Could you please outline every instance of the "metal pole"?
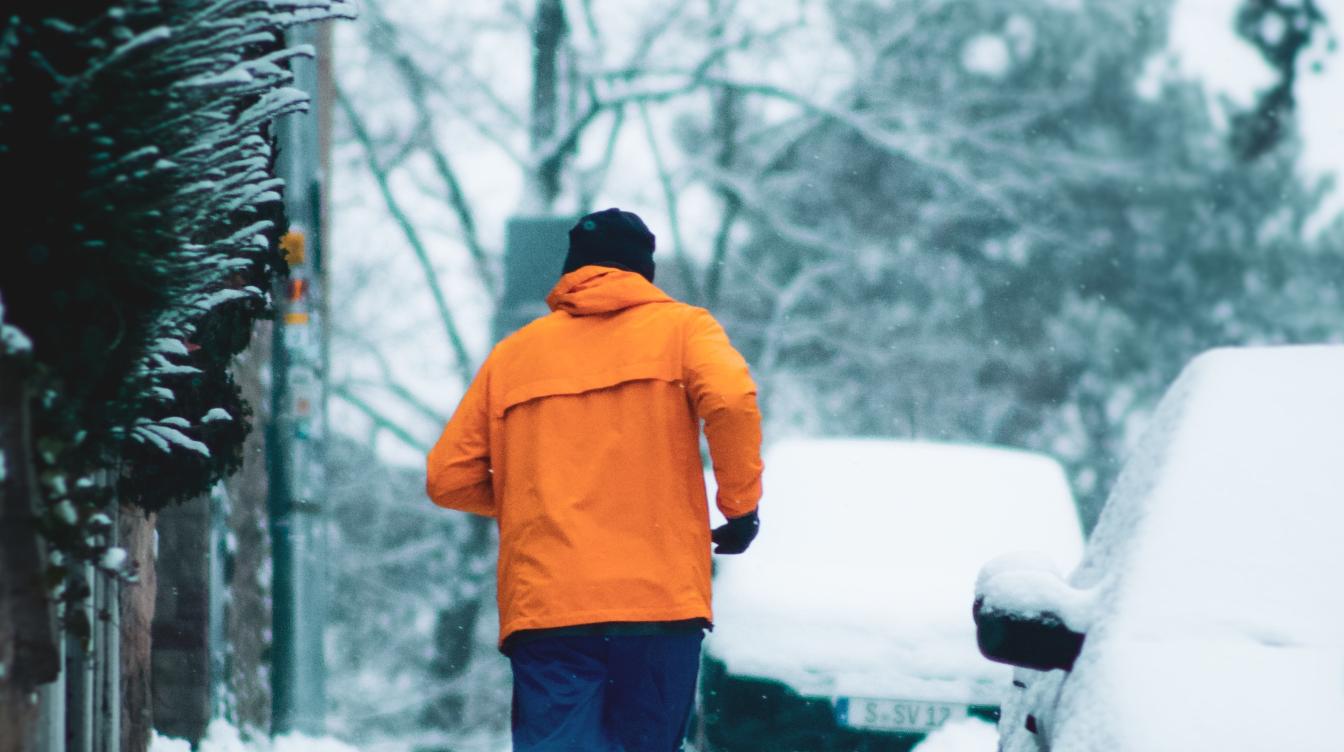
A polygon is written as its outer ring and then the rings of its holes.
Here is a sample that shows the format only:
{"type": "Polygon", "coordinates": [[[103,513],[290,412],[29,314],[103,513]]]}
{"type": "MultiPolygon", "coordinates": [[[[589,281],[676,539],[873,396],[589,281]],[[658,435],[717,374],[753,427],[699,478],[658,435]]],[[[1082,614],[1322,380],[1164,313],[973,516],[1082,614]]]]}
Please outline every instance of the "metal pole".
{"type": "Polygon", "coordinates": [[[231,503],[225,484],[221,482],[216,484],[208,496],[210,520],[207,560],[208,572],[207,643],[209,654],[209,704],[211,717],[229,717],[230,708],[225,705],[228,697],[227,654],[227,633],[225,623],[225,603],[229,585],[225,573],[225,562],[228,552],[228,516],[231,503]]]}
{"type": "MultiPolygon", "coordinates": [[[[67,696],[67,672],[62,670],[55,681],[40,686],[37,692],[41,709],[41,718],[37,734],[37,749],[43,752],[66,752],[67,696]]],[[[66,665],[67,640],[61,638],[58,642],[59,659],[62,666],[66,665]]]]}
{"type": "MultiPolygon", "coordinates": [[[[283,733],[293,728],[294,684],[294,625],[293,562],[291,536],[292,507],[290,481],[289,428],[283,407],[288,403],[288,381],[289,356],[284,344],[285,325],[280,320],[274,328],[272,370],[271,419],[267,426],[266,438],[269,499],[269,516],[273,571],[272,594],[272,635],[271,658],[272,724],[274,732],[283,733]]],[[[281,305],[281,295],[276,295],[277,307],[281,305]]]]}
{"type": "MultiPolygon", "coordinates": [[[[96,589],[98,593],[96,632],[103,647],[96,654],[98,711],[94,749],[98,752],[120,752],[122,743],[121,724],[122,701],[121,696],[121,665],[120,578],[99,573],[97,577],[100,584],[96,589]]],[[[113,522],[111,527],[112,545],[122,545],[118,537],[120,504],[112,504],[111,511],[113,522]]]]}
{"type": "Polygon", "coordinates": [[[65,667],[66,689],[66,749],[70,752],[93,752],[95,696],[96,692],[95,660],[93,647],[98,641],[95,603],[97,587],[95,569],[87,564],[80,568],[84,581],[90,588],[90,595],[84,602],[74,607],[81,609],[92,630],[87,646],[78,638],[72,635],[66,635],[66,662],[65,667]]]}
{"type": "MultiPolygon", "coordinates": [[[[275,328],[272,379],[272,417],[268,438],[274,580],[273,617],[273,731],[278,734],[294,730],[316,734],[323,730],[325,707],[323,640],[325,604],[324,549],[322,506],[325,496],[325,382],[324,249],[323,245],[325,148],[328,140],[322,133],[327,103],[320,94],[330,88],[322,80],[322,69],[312,60],[295,60],[293,66],[296,86],[312,95],[311,112],[287,118],[279,124],[278,169],[286,181],[286,207],[291,225],[283,243],[291,275],[275,296],[281,317],[275,328]]],[[[322,57],[330,51],[327,24],[302,26],[289,33],[289,45],[313,45],[322,57]]]]}

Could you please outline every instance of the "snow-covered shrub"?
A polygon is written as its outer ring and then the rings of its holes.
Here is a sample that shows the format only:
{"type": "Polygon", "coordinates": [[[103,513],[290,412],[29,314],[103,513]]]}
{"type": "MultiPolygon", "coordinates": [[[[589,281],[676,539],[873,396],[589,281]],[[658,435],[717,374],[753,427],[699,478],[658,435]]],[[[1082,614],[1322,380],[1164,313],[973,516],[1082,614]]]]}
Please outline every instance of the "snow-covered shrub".
{"type": "MultiPolygon", "coordinates": [[[[285,48],[282,31],[288,26],[354,12],[341,0],[126,0],[99,4],[26,4],[0,18],[0,221],[6,244],[0,259],[0,294],[6,305],[6,322],[32,341],[28,390],[34,401],[35,461],[49,510],[42,529],[62,558],[51,574],[53,592],[60,592],[80,563],[119,564],[119,556],[108,552],[104,509],[114,498],[152,510],[199,494],[238,467],[249,414],[226,366],[248,343],[254,321],[268,312],[268,290],[283,269],[276,238],[283,228],[282,183],[274,174],[274,120],[306,108],[306,95],[292,87],[287,62],[311,50],[285,48]]],[[[79,598],[88,586],[75,578],[64,597],[79,598]]]]}

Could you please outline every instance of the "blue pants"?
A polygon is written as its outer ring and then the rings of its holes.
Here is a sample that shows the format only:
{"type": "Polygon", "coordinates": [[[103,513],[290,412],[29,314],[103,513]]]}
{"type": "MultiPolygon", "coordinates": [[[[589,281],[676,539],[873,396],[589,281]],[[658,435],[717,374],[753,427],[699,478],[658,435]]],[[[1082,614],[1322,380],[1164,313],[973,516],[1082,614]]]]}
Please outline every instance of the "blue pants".
{"type": "Polygon", "coordinates": [[[695,692],[702,632],[688,634],[560,636],[538,637],[510,649],[514,680],[512,729],[514,752],[676,752],[682,749],[695,692]]]}

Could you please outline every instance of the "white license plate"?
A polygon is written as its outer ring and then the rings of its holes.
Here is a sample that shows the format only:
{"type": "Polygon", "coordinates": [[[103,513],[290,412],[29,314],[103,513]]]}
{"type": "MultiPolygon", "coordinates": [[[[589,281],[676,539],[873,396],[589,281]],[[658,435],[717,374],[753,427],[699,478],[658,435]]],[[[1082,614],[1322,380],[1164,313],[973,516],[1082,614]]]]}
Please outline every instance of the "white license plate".
{"type": "Polygon", "coordinates": [[[967,718],[969,706],[960,704],[938,703],[853,697],[838,699],[836,706],[837,718],[840,725],[853,728],[922,733],[930,732],[949,722],[967,718]]]}

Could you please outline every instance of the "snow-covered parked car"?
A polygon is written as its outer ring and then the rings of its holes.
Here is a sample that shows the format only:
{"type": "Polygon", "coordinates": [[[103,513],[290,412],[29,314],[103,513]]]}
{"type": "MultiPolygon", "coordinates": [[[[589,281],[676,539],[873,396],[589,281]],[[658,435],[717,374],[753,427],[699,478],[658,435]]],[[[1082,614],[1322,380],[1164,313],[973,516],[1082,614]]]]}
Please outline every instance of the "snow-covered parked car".
{"type": "Polygon", "coordinates": [[[1082,536],[1071,492],[1058,462],[1042,455],[1005,448],[883,440],[782,440],[767,452],[761,535],[743,556],[716,558],[715,629],[707,640],[695,734],[701,752],[905,750],[942,725],[974,715],[993,722],[1012,670],[984,659],[976,650],[975,629],[966,601],[983,560],[1006,549],[1037,548],[1072,566],[1082,554],[1082,536]]]}
{"type": "Polygon", "coordinates": [[[1187,752],[1191,750],[1324,752],[1344,750],[1344,432],[1344,347],[1285,347],[1211,351],[1194,360],[1171,387],[1115,487],[1088,544],[1083,562],[1066,581],[1039,563],[1014,557],[986,564],[976,590],[977,635],[986,654],[1020,667],[999,724],[1003,752],[1187,752]]]}

